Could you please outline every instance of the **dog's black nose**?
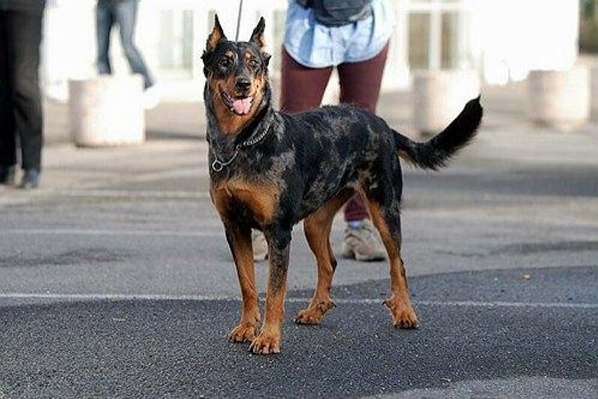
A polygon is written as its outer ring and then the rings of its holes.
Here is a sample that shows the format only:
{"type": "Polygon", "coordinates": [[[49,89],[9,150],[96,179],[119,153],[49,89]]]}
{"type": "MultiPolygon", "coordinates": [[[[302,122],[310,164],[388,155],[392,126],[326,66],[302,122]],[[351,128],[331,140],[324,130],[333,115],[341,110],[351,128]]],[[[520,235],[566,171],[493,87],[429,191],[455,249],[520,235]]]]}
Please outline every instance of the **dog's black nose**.
{"type": "Polygon", "coordinates": [[[251,80],[247,77],[243,76],[240,76],[236,78],[235,86],[236,84],[236,89],[240,91],[246,91],[250,88],[251,84],[251,80]]]}

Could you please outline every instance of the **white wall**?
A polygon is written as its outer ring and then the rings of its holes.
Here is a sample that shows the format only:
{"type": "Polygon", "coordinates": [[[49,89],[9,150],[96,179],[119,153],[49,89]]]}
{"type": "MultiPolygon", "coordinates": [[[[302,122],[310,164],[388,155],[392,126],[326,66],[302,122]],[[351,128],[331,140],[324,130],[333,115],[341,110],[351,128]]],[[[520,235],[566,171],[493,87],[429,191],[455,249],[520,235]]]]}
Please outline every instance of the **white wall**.
{"type": "Polygon", "coordinates": [[[94,0],[51,0],[47,4],[44,22],[44,34],[42,46],[42,80],[47,94],[60,99],[64,99],[66,95],[66,83],[68,78],[79,78],[91,76],[94,72],[95,47],[95,18],[93,11],[94,0]]]}
{"type": "Polygon", "coordinates": [[[579,2],[574,0],[477,0],[471,2],[472,10],[475,20],[472,30],[476,32],[474,48],[480,56],[481,66],[485,79],[491,83],[505,83],[509,80],[520,80],[525,78],[530,70],[569,69],[576,61],[578,54],[579,2]]]}
{"type": "MultiPolygon", "coordinates": [[[[469,12],[467,27],[463,33],[472,65],[478,68],[487,82],[498,83],[522,79],[533,69],[565,69],[575,62],[577,55],[578,23],[578,0],[460,0],[469,12]]],[[[207,35],[212,26],[211,14],[216,11],[229,38],[234,39],[237,21],[238,0],[140,0],[136,40],[150,68],[164,89],[166,99],[200,100],[203,83],[201,56],[207,35]],[[160,12],[167,10],[186,10],[193,10],[193,67],[186,78],[175,77],[158,68],[160,43],[160,12]]],[[[95,0],[49,0],[46,12],[43,48],[42,76],[46,93],[52,97],[66,100],[67,79],[93,76],[95,72],[96,40],[95,35],[95,0]]],[[[408,62],[408,14],[430,7],[455,7],[455,1],[435,0],[431,3],[415,0],[393,0],[397,25],[392,39],[388,62],[383,82],[383,89],[408,88],[411,80],[408,62]]],[[[278,57],[282,38],[282,23],[287,0],[245,0],[239,39],[247,40],[260,15],[267,19],[267,42],[274,57],[278,57]]],[[[114,69],[117,74],[129,73],[115,31],[111,49],[114,69]]],[[[181,46],[177,40],[172,46],[181,46]]]]}

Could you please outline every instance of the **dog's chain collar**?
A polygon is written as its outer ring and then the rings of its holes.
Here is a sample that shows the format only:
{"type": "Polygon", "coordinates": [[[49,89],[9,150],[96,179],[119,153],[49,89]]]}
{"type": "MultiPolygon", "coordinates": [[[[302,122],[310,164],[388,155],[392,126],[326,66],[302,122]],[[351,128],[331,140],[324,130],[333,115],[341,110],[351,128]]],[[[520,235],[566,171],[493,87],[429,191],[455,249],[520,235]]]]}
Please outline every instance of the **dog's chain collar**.
{"type": "Polygon", "coordinates": [[[267,133],[270,128],[273,118],[271,118],[263,131],[259,135],[249,139],[239,144],[235,145],[235,149],[233,154],[228,161],[223,161],[219,160],[216,156],[214,156],[215,160],[212,162],[211,167],[215,172],[219,172],[229,165],[235,160],[239,153],[239,150],[254,145],[260,141],[265,137],[267,133]]]}

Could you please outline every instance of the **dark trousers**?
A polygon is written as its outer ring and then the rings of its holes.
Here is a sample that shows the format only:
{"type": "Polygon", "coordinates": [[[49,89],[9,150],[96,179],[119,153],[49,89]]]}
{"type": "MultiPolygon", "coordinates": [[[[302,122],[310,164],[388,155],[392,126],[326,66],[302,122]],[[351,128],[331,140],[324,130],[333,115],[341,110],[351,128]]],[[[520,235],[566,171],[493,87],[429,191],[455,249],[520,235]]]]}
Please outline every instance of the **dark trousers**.
{"type": "Polygon", "coordinates": [[[17,143],[20,143],[21,153],[21,164],[23,169],[40,169],[41,161],[43,118],[41,95],[39,85],[38,72],[40,61],[40,47],[42,35],[43,5],[37,10],[16,10],[0,11],[0,166],[12,166],[17,164],[17,143]]]}
{"type": "Polygon", "coordinates": [[[111,0],[98,0],[96,14],[97,42],[97,65],[99,74],[111,74],[112,70],[109,57],[110,39],[111,30],[116,24],[119,28],[119,33],[124,52],[133,73],[141,74],[144,80],[144,87],[147,88],[154,85],[154,81],[141,54],[135,45],[134,40],[138,4],[137,0],[127,0],[115,2],[111,0]]]}
{"type": "MultiPolygon", "coordinates": [[[[281,111],[291,113],[299,112],[319,107],[332,72],[333,68],[308,68],[296,62],[283,47],[282,56],[281,95],[280,103],[281,111]]],[[[353,103],[374,113],[378,101],[383,73],[389,47],[388,43],[381,52],[372,59],[360,62],[340,64],[337,68],[340,86],[340,103],[353,103]]],[[[346,221],[354,221],[368,218],[368,212],[360,196],[354,195],[347,203],[344,210],[346,221]]]]}

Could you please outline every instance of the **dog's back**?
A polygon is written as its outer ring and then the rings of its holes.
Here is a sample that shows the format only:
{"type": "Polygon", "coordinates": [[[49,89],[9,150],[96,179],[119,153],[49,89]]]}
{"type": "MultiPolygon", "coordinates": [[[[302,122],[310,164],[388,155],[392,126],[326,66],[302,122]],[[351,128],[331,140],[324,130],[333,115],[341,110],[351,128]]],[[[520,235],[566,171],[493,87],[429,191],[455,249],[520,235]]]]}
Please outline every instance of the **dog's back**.
{"type": "Polygon", "coordinates": [[[427,142],[422,143],[413,141],[389,127],[384,120],[360,108],[351,105],[325,106],[314,110],[292,115],[281,114],[284,127],[280,130],[286,138],[279,141],[281,147],[275,151],[280,154],[292,148],[294,164],[297,174],[288,169],[287,176],[294,176],[294,187],[305,187],[301,197],[296,199],[295,203],[301,203],[301,208],[293,222],[298,222],[308,215],[324,202],[331,198],[344,188],[371,189],[379,185],[382,176],[392,176],[396,180],[401,180],[401,165],[396,155],[417,167],[428,169],[436,169],[443,166],[461,149],[474,138],[481,121],[483,112],[478,98],[470,101],[456,119],[442,132],[427,142]]]}

